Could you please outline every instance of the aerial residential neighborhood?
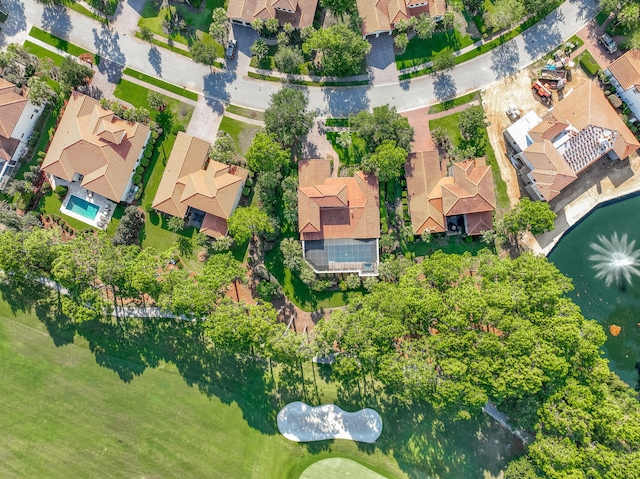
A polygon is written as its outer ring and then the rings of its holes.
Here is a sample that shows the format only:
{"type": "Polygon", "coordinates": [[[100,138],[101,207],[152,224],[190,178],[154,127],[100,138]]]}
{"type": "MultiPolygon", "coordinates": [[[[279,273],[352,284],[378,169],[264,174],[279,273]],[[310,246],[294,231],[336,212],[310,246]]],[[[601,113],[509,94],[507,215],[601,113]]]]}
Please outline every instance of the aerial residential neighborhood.
{"type": "Polygon", "coordinates": [[[636,478],[640,469],[640,223],[633,220],[640,207],[640,30],[637,1],[409,0],[3,0],[0,4],[0,352],[4,375],[0,385],[0,477],[389,478],[636,478]]]}

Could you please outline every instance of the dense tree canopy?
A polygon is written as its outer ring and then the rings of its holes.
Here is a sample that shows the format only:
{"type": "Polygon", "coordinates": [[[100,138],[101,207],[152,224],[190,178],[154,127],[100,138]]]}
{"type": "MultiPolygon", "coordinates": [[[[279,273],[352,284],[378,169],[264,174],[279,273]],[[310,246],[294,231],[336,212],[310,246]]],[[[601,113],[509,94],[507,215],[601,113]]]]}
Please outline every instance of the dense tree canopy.
{"type": "Polygon", "coordinates": [[[349,118],[349,124],[350,128],[364,139],[370,151],[374,151],[387,140],[392,140],[396,142],[396,146],[404,149],[410,152],[410,146],[414,139],[414,130],[410,125],[406,118],[397,113],[396,107],[385,106],[375,107],[372,112],[365,110],[359,112],[349,118]]]}
{"type": "Polygon", "coordinates": [[[308,104],[308,100],[304,93],[299,90],[292,88],[286,87],[272,95],[270,103],[264,115],[265,127],[267,133],[271,134],[275,140],[285,147],[295,147],[309,132],[313,123],[313,114],[306,111],[308,104]]]}
{"type": "Polygon", "coordinates": [[[259,131],[255,136],[246,154],[247,165],[253,171],[261,173],[264,172],[277,172],[284,166],[290,163],[290,153],[288,149],[284,149],[276,142],[272,136],[265,132],[259,131]]]}
{"type": "Polygon", "coordinates": [[[359,73],[362,64],[371,47],[370,43],[362,38],[360,33],[350,29],[347,25],[340,23],[330,27],[317,30],[312,33],[303,45],[303,51],[308,54],[315,51],[321,54],[321,61],[322,70],[325,75],[355,75],[359,73]]]}
{"type": "Polygon", "coordinates": [[[381,182],[385,182],[399,178],[402,168],[406,161],[407,153],[405,149],[396,146],[396,142],[392,140],[386,140],[377,148],[374,153],[365,158],[362,163],[362,167],[365,172],[374,172],[381,182]]]}
{"type": "Polygon", "coordinates": [[[270,233],[274,230],[273,226],[270,222],[267,214],[258,208],[249,206],[249,207],[238,207],[228,220],[229,233],[237,243],[243,243],[249,240],[255,235],[259,235],[265,233],[270,233]]]}

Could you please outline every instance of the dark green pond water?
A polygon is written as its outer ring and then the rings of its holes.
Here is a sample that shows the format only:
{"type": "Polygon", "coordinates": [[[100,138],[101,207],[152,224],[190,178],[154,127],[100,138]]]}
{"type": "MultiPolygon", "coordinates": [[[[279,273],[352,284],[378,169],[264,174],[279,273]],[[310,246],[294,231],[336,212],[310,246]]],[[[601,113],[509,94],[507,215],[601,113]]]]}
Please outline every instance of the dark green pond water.
{"type": "Polygon", "coordinates": [[[622,286],[615,281],[607,287],[605,278],[596,278],[595,262],[588,257],[596,253],[591,246],[592,243],[601,244],[598,235],[610,240],[615,232],[620,237],[626,233],[628,242],[635,241],[634,249],[640,249],[640,222],[637,217],[640,210],[640,195],[598,208],[586,217],[579,224],[563,237],[549,256],[549,260],[555,264],[563,273],[573,279],[574,289],[569,295],[581,307],[584,317],[597,320],[605,329],[607,340],[603,348],[606,356],[610,361],[610,368],[634,388],[638,381],[638,375],[635,365],[640,359],[640,282],[640,276],[633,276],[630,285],[626,280],[622,286]],[[609,330],[609,325],[619,325],[622,329],[618,337],[613,337],[609,330]]]}

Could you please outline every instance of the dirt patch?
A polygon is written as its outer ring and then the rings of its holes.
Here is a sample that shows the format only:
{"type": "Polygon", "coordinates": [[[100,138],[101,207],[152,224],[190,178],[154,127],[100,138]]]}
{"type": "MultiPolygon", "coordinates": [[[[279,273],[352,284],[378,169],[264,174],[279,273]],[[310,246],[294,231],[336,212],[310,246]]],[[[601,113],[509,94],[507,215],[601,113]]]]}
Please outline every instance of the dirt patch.
{"type": "MultiPolygon", "coordinates": [[[[523,195],[515,169],[510,162],[506,154],[506,148],[503,135],[503,131],[513,123],[507,115],[506,111],[510,105],[515,105],[523,115],[533,110],[541,117],[556,103],[562,98],[562,93],[553,92],[552,104],[544,105],[532,91],[531,84],[536,77],[538,70],[542,65],[538,63],[511,76],[487,88],[482,92],[483,102],[489,124],[487,128],[490,142],[495,152],[502,176],[507,185],[507,191],[511,205],[515,205],[523,195]]],[[[566,92],[584,83],[588,78],[580,67],[576,66],[571,73],[571,79],[564,88],[566,92]]]]}

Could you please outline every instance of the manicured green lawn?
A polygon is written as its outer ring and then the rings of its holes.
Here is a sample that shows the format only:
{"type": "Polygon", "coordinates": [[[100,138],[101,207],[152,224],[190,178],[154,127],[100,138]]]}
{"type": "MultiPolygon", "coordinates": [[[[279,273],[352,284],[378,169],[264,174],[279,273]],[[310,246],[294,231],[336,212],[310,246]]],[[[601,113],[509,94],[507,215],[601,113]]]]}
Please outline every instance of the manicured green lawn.
{"type": "Polygon", "coordinates": [[[260,129],[260,127],[246,123],[224,116],[218,130],[227,132],[233,139],[236,146],[236,150],[241,154],[245,154],[251,143],[256,131],[260,129]]]}
{"type": "Polygon", "coordinates": [[[337,132],[327,132],[326,135],[328,140],[331,142],[334,149],[338,155],[341,165],[353,165],[360,164],[363,157],[368,154],[365,141],[355,133],[351,133],[352,139],[352,144],[346,149],[338,145],[336,140],[339,133],[337,132]]]}
{"type": "Polygon", "coordinates": [[[474,43],[477,39],[472,38],[468,35],[463,35],[455,29],[445,31],[437,31],[430,39],[422,40],[416,36],[411,39],[404,53],[396,56],[396,64],[398,69],[402,69],[432,61],[434,55],[448,48],[456,51],[474,43]]]}
{"type": "Polygon", "coordinates": [[[588,75],[592,77],[596,75],[600,68],[599,64],[597,62],[588,50],[586,50],[578,56],[578,60],[580,64],[583,69],[588,75]]]}
{"type": "Polygon", "coordinates": [[[429,112],[430,114],[442,112],[464,104],[469,103],[475,100],[480,100],[480,95],[479,90],[459,97],[452,100],[450,100],[434,105],[429,108],[429,112]]]}
{"type": "MultiPolygon", "coordinates": [[[[507,190],[506,184],[501,176],[499,167],[492,147],[489,141],[486,129],[483,129],[483,139],[486,146],[485,153],[485,157],[488,165],[492,166],[492,173],[496,190],[497,210],[503,210],[508,209],[510,205],[507,190]]],[[[455,114],[446,116],[442,118],[430,121],[429,124],[430,131],[437,127],[442,127],[447,131],[454,145],[458,145],[462,140],[458,126],[460,112],[455,114]]]]}
{"type": "Polygon", "coordinates": [[[451,235],[453,236],[433,238],[429,243],[417,240],[412,243],[408,243],[406,246],[407,251],[414,253],[417,257],[424,256],[429,256],[436,251],[441,251],[447,254],[461,254],[469,252],[475,255],[481,250],[485,248],[493,249],[491,246],[483,242],[478,238],[474,238],[472,242],[466,242],[461,236],[451,235]]]}
{"type": "Polygon", "coordinates": [[[148,0],[144,5],[138,25],[140,27],[145,26],[151,29],[151,31],[157,34],[187,45],[196,40],[196,31],[208,32],[213,10],[218,7],[224,7],[225,0],[206,0],[199,9],[194,9],[186,4],[174,3],[172,4],[183,18],[189,27],[187,31],[182,34],[166,35],[162,30],[162,24],[166,10],[159,10],[152,1],[148,0]]]}
{"type": "Polygon", "coordinates": [[[361,479],[384,479],[386,476],[381,475],[374,471],[352,460],[343,458],[329,458],[317,462],[308,467],[301,475],[299,479],[325,479],[329,477],[351,477],[361,479]]]}
{"type": "Polygon", "coordinates": [[[238,115],[257,120],[264,120],[264,113],[263,111],[251,109],[231,104],[227,106],[226,111],[238,115]]]}
{"type": "Polygon", "coordinates": [[[605,11],[600,11],[595,17],[598,24],[598,26],[602,26],[609,16],[609,13],[603,12],[605,11]]]}
{"type": "Polygon", "coordinates": [[[24,48],[30,53],[40,58],[50,58],[56,66],[60,66],[64,58],[60,55],[49,50],[39,45],[37,45],[27,40],[24,43],[24,48]]]}
{"type": "MultiPolygon", "coordinates": [[[[130,103],[136,107],[143,107],[148,108],[153,119],[163,126],[165,133],[159,138],[156,148],[148,166],[145,170],[143,177],[144,191],[139,203],[145,211],[146,219],[141,235],[141,243],[143,247],[152,247],[162,252],[166,250],[174,244],[180,236],[191,237],[195,234],[195,228],[188,228],[175,233],[167,229],[167,220],[153,211],[149,212],[152,203],[155,196],[178,131],[184,131],[190,121],[194,107],[165,96],[167,107],[163,113],[148,107],[147,103],[148,89],[142,86],[121,79],[114,92],[114,96],[130,103]]],[[[110,230],[114,227],[110,225],[110,230]]]]}
{"type": "MultiPolygon", "coordinates": [[[[77,57],[84,53],[92,53],[85,49],[75,45],[63,39],[61,39],[37,27],[32,27],[29,33],[30,36],[50,45],[69,54],[77,57]]],[[[93,54],[95,64],[99,64],[100,60],[100,55],[93,54]]]]}
{"type": "Polygon", "coordinates": [[[268,269],[276,278],[282,287],[286,296],[302,310],[310,312],[323,308],[330,308],[344,306],[349,302],[349,298],[353,296],[361,296],[365,290],[362,289],[348,292],[338,291],[334,291],[314,292],[299,279],[297,275],[292,274],[290,270],[285,268],[283,264],[283,257],[278,247],[279,243],[275,248],[265,254],[265,264],[268,269]]]}
{"type": "Polygon", "coordinates": [[[157,78],[132,69],[127,67],[123,70],[123,74],[138,79],[167,91],[177,94],[194,101],[198,101],[198,94],[189,90],[164,81],[157,78]]]}
{"type": "Polygon", "coordinates": [[[201,339],[197,323],[157,320],[90,321],[76,325],[55,313],[56,297],[31,310],[38,291],[31,292],[26,299],[4,285],[0,291],[12,303],[0,302],[0,358],[3,374],[0,384],[0,448],[3,452],[0,464],[0,477],[97,478],[107,475],[116,478],[145,477],[201,477],[295,479],[312,463],[331,457],[349,458],[389,478],[497,477],[511,455],[509,448],[511,439],[504,429],[484,416],[472,421],[453,421],[417,403],[408,407],[395,404],[381,391],[369,391],[365,399],[359,399],[358,388],[339,392],[328,367],[305,364],[302,378],[297,367],[286,371],[276,364],[273,377],[267,364],[259,359],[243,360],[220,355],[201,339]],[[335,403],[351,412],[365,406],[376,408],[383,418],[384,430],[374,446],[344,440],[326,441],[304,445],[288,441],[277,433],[275,415],[284,404],[299,399],[315,404],[335,403]]]}
{"type": "Polygon", "coordinates": [[[60,208],[63,202],[53,192],[43,197],[38,208],[38,212],[42,214],[58,215],[66,221],[69,226],[77,230],[90,229],[96,229],[91,226],[74,218],[61,213],[60,208]]]}

